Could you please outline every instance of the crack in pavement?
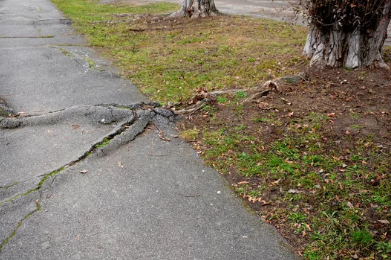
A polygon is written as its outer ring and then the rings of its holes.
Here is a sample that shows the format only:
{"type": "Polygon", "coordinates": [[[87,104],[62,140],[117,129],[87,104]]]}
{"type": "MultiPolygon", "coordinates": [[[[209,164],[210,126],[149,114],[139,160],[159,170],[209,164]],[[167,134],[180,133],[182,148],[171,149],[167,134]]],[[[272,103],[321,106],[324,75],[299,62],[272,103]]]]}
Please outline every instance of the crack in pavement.
{"type": "MultiPolygon", "coordinates": [[[[90,148],[82,153],[82,155],[60,167],[46,174],[42,174],[38,176],[42,178],[35,188],[31,189],[26,192],[18,194],[8,199],[1,201],[0,205],[9,203],[18,198],[40,191],[43,185],[49,178],[53,177],[52,184],[56,175],[64,170],[77,164],[90,156],[102,157],[121,146],[134,140],[138,135],[142,134],[150,123],[154,120],[155,116],[161,116],[167,118],[170,122],[174,121],[175,114],[170,110],[159,108],[160,103],[152,102],[147,103],[142,102],[128,105],[108,104],[104,104],[93,106],[78,106],[51,112],[41,115],[28,116],[21,118],[0,118],[0,129],[14,129],[24,127],[31,127],[39,125],[52,125],[66,119],[70,116],[78,116],[82,115],[92,117],[96,120],[101,114],[100,108],[105,108],[109,112],[110,116],[107,121],[103,118],[100,123],[110,124],[119,120],[118,115],[126,117],[114,129],[91,144],[90,148]],[[124,113],[117,113],[120,111],[124,113]]],[[[40,210],[39,200],[36,200],[37,208],[26,215],[23,219],[18,222],[18,226],[13,231],[0,245],[0,253],[2,249],[15,234],[24,220],[40,210]]],[[[0,188],[4,189],[18,185],[18,183],[14,183],[0,188]]]]}
{"type": "Polygon", "coordinates": [[[30,212],[26,215],[19,221],[17,226],[16,227],[12,232],[0,245],[0,253],[2,249],[14,236],[15,236],[16,232],[22,225],[23,221],[24,221],[34,214],[34,213],[38,212],[41,208],[40,203],[39,205],[39,200],[36,200],[36,209],[30,212]]]}
{"type": "MultiPolygon", "coordinates": [[[[147,103],[142,102],[128,105],[108,104],[104,104],[93,106],[77,106],[52,112],[42,115],[27,115],[24,117],[0,118],[0,129],[6,129],[10,130],[20,128],[47,125],[52,126],[66,120],[77,117],[85,117],[104,125],[109,125],[120,121],[118,125],[114,127],[111,131],[92,143],[88,149],[75,159],[70,161],[47,174],[43,174],[38,176],[39,177],[50,175],[63,168],[73,165],[93,153],[98,154],[104,154],[134,139],[139,134],[144,131],[145,128],[153,119],[157,115],[165,117],[172,122],[175,120],[175,114],[170,110],[159,108],[159,103],[153,102],[147,103]],[[108,143],[104,145],[101,144],[108,143]]],[[[13,183],[0,188],[11,187],[18,184],[13,183]]]]}

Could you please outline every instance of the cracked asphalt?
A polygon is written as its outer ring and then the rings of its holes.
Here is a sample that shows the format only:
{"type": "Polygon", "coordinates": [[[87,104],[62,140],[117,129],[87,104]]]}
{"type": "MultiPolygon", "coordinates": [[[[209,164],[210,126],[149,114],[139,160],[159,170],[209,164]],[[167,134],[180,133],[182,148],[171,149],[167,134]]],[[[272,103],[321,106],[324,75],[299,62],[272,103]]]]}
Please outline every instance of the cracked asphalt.
{"type": "Polygon", "coordinates": [[[70,24],[49,0],[0,0],[0,109],[14,113],[14,117],[0,117],[0,259],[266,259],[296,259],[290,248],[274,229],[244,207],[221,176],[210,168],[206,167],[195,151],[177,137],[173,112],[158,107],[156,103],[148,101],[130,81],[120,78],[109,62],[87,47],[83,37],[75,33],[70,24]],[[89,66],[92,59],[95,66],[89,66]]]}

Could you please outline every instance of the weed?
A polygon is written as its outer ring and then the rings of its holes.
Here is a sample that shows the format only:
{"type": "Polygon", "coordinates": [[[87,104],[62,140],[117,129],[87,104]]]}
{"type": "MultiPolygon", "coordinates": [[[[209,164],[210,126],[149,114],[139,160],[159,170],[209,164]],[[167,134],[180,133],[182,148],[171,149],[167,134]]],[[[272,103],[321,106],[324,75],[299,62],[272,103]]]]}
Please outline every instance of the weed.
{"type": "Polygon", "coordinates": [[[209,105],[205,105],[201,108],[201,112],[202,111],[210,113],[214,113],[212,112],[216,111],[216,107],[214,106],[209,105]]]}
{"type": "Polygon", "coordinates": [[[88,62],[89,66],[90,69],[95,70],[96,70],[95,66],[95,62],[89,58],[87,57],[83,59],[88,62]]]}
{"type": "Polygon", "coordinates": [[[235,108],[235,113],[238,115],[242,115],[244,112],[244,104],[239,104],[241,105],[237,105],[235,108]]]}
{"type": "Polygon", "coordinates": [[[108,138],[104,138],[104,139],[101,143],[97,144],[94,148],[100,148],[105,146],[109,144],[110,143],[110,139],[108,138]]]}
{"type": "Polygon", "coordinates": [[[383,259],[384,259],[388,258],[391,253],[391,242],[387,241],[388,242],[381,241],[376,244],[376,248],[381,255],[383,259]]]}
{"type": "Polygon", "coordinates": [[[361,116],[357,113],[351,113],[351,118],[354,119],[359,119],[360,117],[361,116]]]}
{"type": "Polygon", "coordinates": [[[235,93],[235,97],[238,99],[246,98],[247,97],[247,93],[243,91],[238,91],[235,93]]]}
{"type": "Polygon", "coordinates": [[[71,56],[71,54],[66,50],[62,48],[60,48],[60,51],[66,56],[71,56]]]}
{"type": "Polygon", "coordinates": [[[363,127],[360,125],[351,125],[351,128],[357,130],[361,129],[363,127]]]}
{"type": "Polygon", "coordinates": [[[0,188],[3,189],[7,189],[12,187],[18,184],[18,182],[14,182],[14,183],[1,187],[0,188]]]}
{"type": "Polygon", "coordinates": [[[217,96],[217,102],[221,104],[225,104],[228,100],[228,98],[220,96],[217,96]]]}
{"type": "Polygon", "coordinates": [[[200,132],[200,130],[195,127],[192,129],[185,130],[180,132],[180,136],[186,140],[191,141],[196,140],[200,132]]]}
{"type": "Polygon", "coordinates": [[[286,219],[290,220],[295,223],[300,223],[304,222],[307,218],[305,215],[299,212],[297,212],[289,214],[288,218],[286,219]]]}
{"type": "Polygon", "coordinates": [[[236,127],[235,128],[236,131],[240,131],[245,129],[248,127],[246,125],[242,124],[240,125],[239,125],[236,127]]]}
{"type": "Polygon", "coordinates": [[[273,121],[271,119],[264,117],[260,117],[262,118],[256,118],[252,120],[255,122],[263,123],[273,121]]]}
{"type": "Polygon", "coordinates": [[[369,246],[372,242],[373,244],[373,238],[370,232],[366,229],[362,230],[357,230],[352,232],[351,234],[354,242],[369,246]]]}

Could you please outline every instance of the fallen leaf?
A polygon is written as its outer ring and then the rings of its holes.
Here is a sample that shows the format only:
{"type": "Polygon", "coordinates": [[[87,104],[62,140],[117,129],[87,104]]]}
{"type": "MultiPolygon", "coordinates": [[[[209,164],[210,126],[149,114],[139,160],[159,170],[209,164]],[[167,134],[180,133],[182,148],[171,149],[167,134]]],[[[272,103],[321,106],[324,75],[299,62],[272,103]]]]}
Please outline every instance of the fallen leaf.
{"type": "Polygon", "coordinates": [[[237,183],[238,185],[245,184],[249,184],[249,182],[247,181],[241,181],[237,183]]]}
{"type": "Polygon", "coordinates": [[[74,128],[72,129],[76,129],[80,127],[80,125],[74,124],[70,125],[74,128]]]}
{"type": "Polygon", "coordinates": [[[259,102],[258,107],[261,109],[270,109],[271,108],[270,104],[269,104],[265,102],[259,102]]]}
{"type": "Polygon", "coordinates": [[[300,193],[300,191],[296,189],[290,189],[289,188],[288,193],[292,194],[296,194],[300,193]]]}
{"type": "Polygon", "coordinates": [[[354,208],[353,204],[350,202],[348,202],[347,201],[346,206],[350,208],[354,208]]]}
{"type": "Polygon", "coordinates": [[[384,224],[388,224],[391,223],[387,220],[376,220],[380,223],[384,224]]]}
{"type": "Polygon", "coordinates": [[[278,185],[281,180],[282,179],[279,179],[273,182],[271,183],[277,185],[278,185]]]}
{"type": "Polygon", "coordinates": [[[312,230],[310,226],[307,224],[305,224],[309,231],[311,231],[312,230]]]}

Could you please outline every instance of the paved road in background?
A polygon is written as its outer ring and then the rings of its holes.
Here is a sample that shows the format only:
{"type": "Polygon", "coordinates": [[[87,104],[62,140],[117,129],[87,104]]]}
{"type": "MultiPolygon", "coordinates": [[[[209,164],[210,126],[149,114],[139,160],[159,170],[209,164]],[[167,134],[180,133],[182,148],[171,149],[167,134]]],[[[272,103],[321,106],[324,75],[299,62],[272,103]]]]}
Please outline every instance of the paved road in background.
{"type": "MultiPolygon", "coordinates": [[[[230,14],[246,15],[250,15],[262,18],[268,18],[272,19],[288,21],[292,21],[293,15],[293,9],[290,3],[295,1],[289,0],[214,0],[215,4],[218,10],[223,13],[230,14]]],[[[168,2],[180,4],[182,3],[182,0],[101,0],[102,3],[115,2],[137,4],[143,4],[155,2],[168,2]]]]}
{"type": "Polygon", "coordinates": [[[218,173],[206,166],[193,150],[176,136],[172,112],[158,108],[155,103],[148,101],[129,80],[119,78],[109,63],[87,47],[82,37],[74,32],[70,24],[48,0],[0,0],[0,98],[5,100],[19,117],[0,118],[0,259],[223,259],[295,259],[286,244],[273,228],[245,209],[218,173]],[[96,64],[90,67],[91,59],[96,64]]]}
{"type": "MultiPolygon", "coordinates": [[[[257,17],[261,18],[265,18],[303,25],[307,24],[305,19],[296,17],[295,18],[291,2],[292,3],[299,2],[296,0],[215,0],[216,7],[223,13],[229,14],[244,15],[248,15],[257,17]]],[[[170,2],[179,4],[183,1],[179,0],[100,0],[103,2],[110,2],[139,3],[141,4],[155,2],[170,2]]],[[[385,42],[385,45],[391,46],[391,39],[388,37],[385,42]]],[[[388,35],[391,35],[391,24],[388,28],[388,35]]]]}

